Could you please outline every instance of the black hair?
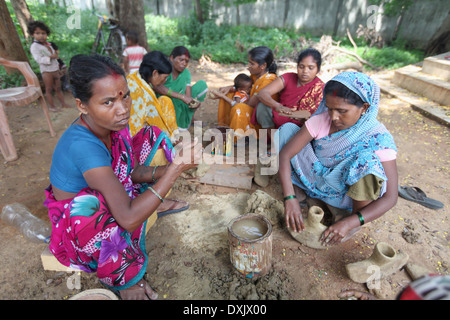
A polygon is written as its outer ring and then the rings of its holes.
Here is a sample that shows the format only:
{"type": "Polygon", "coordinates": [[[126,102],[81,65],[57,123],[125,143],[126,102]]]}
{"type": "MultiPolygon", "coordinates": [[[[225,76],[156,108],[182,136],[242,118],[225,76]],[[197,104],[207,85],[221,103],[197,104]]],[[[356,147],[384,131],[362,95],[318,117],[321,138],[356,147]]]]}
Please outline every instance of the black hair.
{"type": "Polygon", "coordinates": [[[268,71],[269,73],[273,73],[275,74],[277,70],[277,66],[274,60],[274,56],[272,50],[269,48],[265,46],[261,46],[251,49],[248,54],[251,58],[260,65],[264,64],[265,62],[267,65],[268,71]]]}
{"type": "Polygon", "coordinates": [[[159,74],[170,74],[172,71],[172,65],[165,55],[160,51],[152,51],[143,56],[143,60],[139,68],[139,72],[142,78],[147,82],[149,82],[149,80],[152,76],[154,70],[158,71],[159,74]]]}
{"type": "Polygon", "coordinates": [[[188,49],[186,47],[182,46],[176,46],[172,51],[170,55],[171,56],[174,58],[179,57],[177,56],[186,55],[189,59],[190,57],[190,53],[188,49]]]}
{"type": "Polygon", "coordinates": [[[51,34],[51,30],[50,29],[44,22],[40,21],[32,21],[28,23],[28,31],[30,34],[30,35],[34,34],[35,30],[38,28],[42,29],[44,31],[49,35],[51,34]]]}
{"type": "Polygon", "coordinates": [[[126,38],[130,40],[133,44],[137,44],[139,39],[138,33],[135,31],[128,31],[126,35],[126,38]]]}
{"type": "Polygon", "coordinates": [[[309,56],[310,56],[315,60],[318,70],[319,71],[320,71],[322,60],[322,59],[321,55],[319,51],[313,48],[308,48],[302,51],[301,51],[297,59],[297,64],[298,64],[305,58],[309,56]]]}
{"type": "Polygon", "coordinates": [[[329,80],[325,86],[324,91],[324,96],[330,95],[335,96],[342,98],[349,104],[355,105],[360,108],[363,107],[364,102],[362,98],[357,94],[351,90],[346,86],[340,82],[333,80],[329,80]]]}
{"type": "Polygon", "coordinates": [[[241,88],[243,83],[248,82],[252,83],[253,82],[250,76],[246,75],[248,74],[241,73],[236,76],[234,80],[234,86],[237,90],[237,88],[241,88]]]}
{"type": "Polygon", "coordinates": [[[94,82],[111,75],[119,75],[126,78],[126,75],[123,69],[119,66],[109,57],[98,55],[86,55],[80,54],[72,57],[70,62],[69,73],[70,83],[73,96],[79,99],[84,103],[88,103],[93,94],[92,89],[94,82]]]}

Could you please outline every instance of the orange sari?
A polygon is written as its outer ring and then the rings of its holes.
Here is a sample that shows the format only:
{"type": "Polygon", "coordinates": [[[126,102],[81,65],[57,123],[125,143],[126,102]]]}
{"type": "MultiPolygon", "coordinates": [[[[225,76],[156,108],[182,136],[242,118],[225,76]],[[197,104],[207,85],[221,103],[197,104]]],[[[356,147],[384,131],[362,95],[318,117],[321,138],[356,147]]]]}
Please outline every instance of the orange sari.
{"type": "MultiPolygon", "coordinates": [[[[218,125],[227,126],[234,130],[237,135],[245,134],[242,135],[250,135],[244,133],[249,130],[255,131],[254,130],[260,129],[258,124],[255,125],[251,123],[251,119],[254,108],[244,103],[239,103],[231,107],[231,105],[223,99],[219,99],[218,118],[218,125]]],[[[278,77],[277,75],[272,73],[265,73],[265,74],[256,79],[256,76],[251,76],[254,82],[252,89],[250,93],[250,98],[278,77]]],[[[271,97],[278,102],[279,99],[278,94],[271,97]]],[[[232,92],[227,95],[232,99],[234,93],[232,92]]]]}

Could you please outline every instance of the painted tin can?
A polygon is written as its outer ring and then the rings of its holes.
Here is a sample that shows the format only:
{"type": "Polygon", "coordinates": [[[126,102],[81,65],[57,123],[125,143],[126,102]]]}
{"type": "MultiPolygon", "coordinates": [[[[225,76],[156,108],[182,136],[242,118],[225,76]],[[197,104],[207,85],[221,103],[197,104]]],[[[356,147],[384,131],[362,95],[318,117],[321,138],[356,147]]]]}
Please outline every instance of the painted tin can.
{"type": "Polygon", "coordinates": [[[231,264],[238,273],[248,278],[256,278],[264,275],[270,270],[272,263],[272,226],[269,220],[260,214],[245,214],[235,218],[229,223],[228,232],[230,255],[231,264]]]}

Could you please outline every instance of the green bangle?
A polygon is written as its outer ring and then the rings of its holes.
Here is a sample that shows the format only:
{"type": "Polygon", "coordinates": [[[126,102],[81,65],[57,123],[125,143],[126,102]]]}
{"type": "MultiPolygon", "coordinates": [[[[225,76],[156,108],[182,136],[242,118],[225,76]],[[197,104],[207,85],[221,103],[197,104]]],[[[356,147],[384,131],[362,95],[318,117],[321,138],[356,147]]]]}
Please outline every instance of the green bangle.
{"type": "Polygon", "coordinates": [[[286,201],[291,199],[295,199],[296,197],[296,195],[292,195],[284,197],[284,201],[286,201]]]}
{"type": "Polygon", "coordinates": [[[171,89],[169,89],[167,93],[167,96],[172,97],[171,93],[174,91],[171,89]]]}
{"type": "Polygon", "coordinates": [[[152,187],[148,186],[148,190],[149,189],[158,197],[161,202],[164,202],[164,200],[152,187]]]}
{"type": "Polygon", "coordinates": [[[360,224],[361,226],[364,225],[365,221],[364,222],[364,218],[360,212],[358,212],[360,211],[356,212],[356,214],[359,218],[360,224]]]}
{"type": "Polygon", "coordinates": [[[155,175],[156,170],[158,167],[159,166],[155,166],[152,173],[152,181],[155,181],[154,175],[155,175]]]}

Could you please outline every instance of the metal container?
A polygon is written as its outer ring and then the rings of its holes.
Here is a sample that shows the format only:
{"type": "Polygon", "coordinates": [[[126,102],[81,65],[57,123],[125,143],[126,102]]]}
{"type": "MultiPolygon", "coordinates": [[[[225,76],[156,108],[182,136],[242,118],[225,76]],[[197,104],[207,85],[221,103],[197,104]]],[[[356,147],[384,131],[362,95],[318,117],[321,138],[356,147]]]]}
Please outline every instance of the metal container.
{"type": "Polygon", "coordinates": [[[264,275],[270,270],[272,262],[272,226],[269,220],[260,214],[246,214],[234,218],[229,224],[228,229],[228,233],[230,253],[230,259],[233,267],[242,275],[248,278],[256,278],[264,275]]]}

